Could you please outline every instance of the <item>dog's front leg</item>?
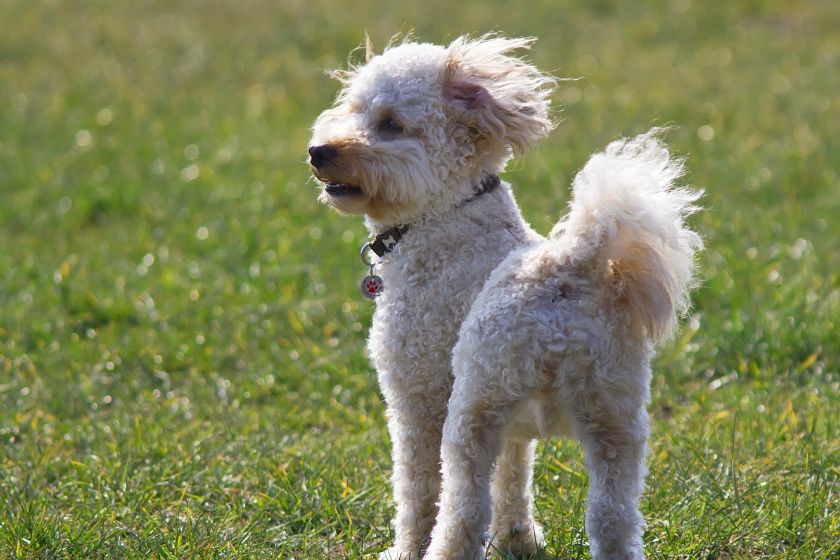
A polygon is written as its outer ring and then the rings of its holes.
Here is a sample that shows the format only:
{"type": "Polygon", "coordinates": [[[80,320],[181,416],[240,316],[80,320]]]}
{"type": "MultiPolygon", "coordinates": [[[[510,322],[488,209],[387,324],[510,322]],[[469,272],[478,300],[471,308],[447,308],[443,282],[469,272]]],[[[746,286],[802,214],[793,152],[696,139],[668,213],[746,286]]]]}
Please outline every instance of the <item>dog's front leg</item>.
{"type": "Polygon", "coordinates": [[[415,560],[421,557],[423,549],[428,543],[437,511],[436,501],[439,495],[440,481],[440,445],[445,405],[437,402],[425,402],[417,396],[403,398],[397,406],[389,406],[387,413],[389,430],[392,442],[393,468],[392,479],[396,512],[394,521],[395,534],[395,545],[379,557],[383,560],[415,560]]]}
{"type": "Polygon", "coordinates": [[[490,474],[493,463],[499,452],[503,431],[509,417],[510,408],[509,403],[487,402],[479,395],[471,394],[469,388],[458,380],[455,384],[443,433],[441,452],[443,479],[439,510],[426,560],[483,560],[488,544],[487,531],[491,516],[490,474]]]}

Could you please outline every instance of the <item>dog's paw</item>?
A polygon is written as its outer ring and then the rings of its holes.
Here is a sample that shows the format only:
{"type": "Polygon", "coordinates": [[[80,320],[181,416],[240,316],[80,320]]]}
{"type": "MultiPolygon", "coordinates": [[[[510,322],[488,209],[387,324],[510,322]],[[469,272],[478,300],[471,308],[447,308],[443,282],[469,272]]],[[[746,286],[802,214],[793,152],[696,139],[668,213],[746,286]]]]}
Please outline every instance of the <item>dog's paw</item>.
{"type": "Polygon", "coordinates": [[[506,558],[511,554],[516,556],[529,555],[534,555],[544,548],[545,542],[542,527],[538,524],[534,523],[532,524],[515,526],[505,533],[498,532],[493,536],[490,547],[490,551],[498,558],[506,558]]]}
{"type": "Polygon", "coordinates": [[[416,553],[400,552],[396,547],[392,547],[378,554],[378,560],[419,560],[420,556],[416,553]]]}

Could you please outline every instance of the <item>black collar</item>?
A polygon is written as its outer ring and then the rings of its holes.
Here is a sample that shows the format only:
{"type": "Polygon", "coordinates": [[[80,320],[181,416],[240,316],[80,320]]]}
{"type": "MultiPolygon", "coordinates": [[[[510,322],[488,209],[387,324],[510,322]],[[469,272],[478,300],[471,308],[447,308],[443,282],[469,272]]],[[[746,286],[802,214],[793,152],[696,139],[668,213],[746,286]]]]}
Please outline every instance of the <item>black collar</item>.
{"type": "MultiPolygon", "coordinates": [[[[404,225],[394,226],[375,236],[373,240],[369,242],[363,247],[363,251],[368,248],[380,257],[392,251],[404,234],[408,231],[410,224],[402,224],[404,225]]],[[[473,200],[482,194],[490,192],[497,188],[501,182],[500,178],[495,174],[490,174],[483,179],[473,195],[458,206],[461,206],[473,200]]]]}

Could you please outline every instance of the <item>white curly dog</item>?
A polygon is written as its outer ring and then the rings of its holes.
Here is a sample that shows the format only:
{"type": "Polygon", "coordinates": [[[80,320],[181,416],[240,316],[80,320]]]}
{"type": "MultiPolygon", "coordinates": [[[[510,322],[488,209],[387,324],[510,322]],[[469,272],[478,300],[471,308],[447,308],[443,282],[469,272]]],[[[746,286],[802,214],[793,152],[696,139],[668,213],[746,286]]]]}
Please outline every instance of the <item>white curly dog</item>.
{"type": "Polygon", "coordinates": [[[363,214],[374,240],[363,249],[363,259],[374,259],[362,289],[377,301],[368,347],[386,401],[394,464],[395,544],[379,558],[473,560],[491,552],[535,553],[544,545],[542,530],[533,518],[532,475],[535,438],[567,434],[582,441],[590,483],[586,524],[594,560],[643,559],[643,519],[638,507],[644,481],[650,370],[654,345],[670,335],[678,313],[686,309],[700,238],[684,224],[701,192],[674,186],[682,171],[653,132],[615,143],[593,156],[574,180],[571,208],[546,239],[534,232],[522,218],[509,187],[496,176],[512,156],[526,150],[552,130],[548,99],[556,81],[511,52],[531,45],[533,39],[490,35],[477,38],[459,37],[447,47],[409,42],[391,46],[366,64],[337,74],[343,85],[335,103],[317,118],[309,151],[311,168],[322,187],[320,199],[346,214],[363,214]]]}

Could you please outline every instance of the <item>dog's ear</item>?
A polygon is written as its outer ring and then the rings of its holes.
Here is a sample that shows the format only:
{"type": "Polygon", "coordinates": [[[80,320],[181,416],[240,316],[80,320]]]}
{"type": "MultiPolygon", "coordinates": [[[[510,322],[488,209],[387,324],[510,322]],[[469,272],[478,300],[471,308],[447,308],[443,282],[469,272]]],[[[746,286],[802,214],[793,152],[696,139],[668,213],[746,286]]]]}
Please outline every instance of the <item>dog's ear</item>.
{"type": "Polygon", "coordinates": [[[542,73],[532,65],[510,53],[516,49],[527,48],[534,42],[533,38],[510,39],[490,35],[474,39],[460,37],[449,45],[443,95],[454,116],[476,133],[479,139],[484,138],[508,146],[516,153],[521,153],[548,134],[554,125],[549,116],[549,98],[556,82],[555,78],[542,73]]]}

